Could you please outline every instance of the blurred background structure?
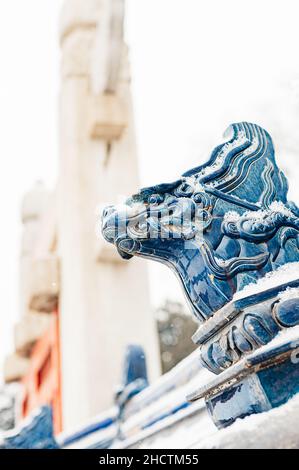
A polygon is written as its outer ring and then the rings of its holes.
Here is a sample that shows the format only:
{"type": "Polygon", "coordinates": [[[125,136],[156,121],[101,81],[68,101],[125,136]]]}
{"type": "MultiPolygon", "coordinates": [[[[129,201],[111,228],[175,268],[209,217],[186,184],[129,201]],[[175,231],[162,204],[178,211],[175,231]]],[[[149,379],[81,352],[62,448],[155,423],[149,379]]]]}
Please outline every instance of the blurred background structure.
{"type": "Polygon", "coordinates": [[[96,236],[96,208],[107,200],[117,202],[118,194],[129,194],[139,189],[130,88],[130,73],[123,33],[124,4],[122,0],[98,0],[78,1],[68,0],[64,5],[61,16],[60,35],[62,53],[60,107],[60,159],[57,189],[50,195],[40,184],[25,196],[22,209],[23,232],[20,266],[21,317],[15,328],[15,352],[6,359],[4,373],[6,382],[23,381],[22,415],[25,416],[37,407],[47,403],[53,406],[56,431],[75,426],[111,405],[114,391],[120,376],[124,351],[127,344],[140,343],[144,347],[149,364],[150,375],[152,379],[158,376],[160,368],[157,333],[150,305],[147,273],[143,262],[126,263],[103,239],[96,236]]]}
{"type": "Polygon", "coordinates": [[[11,0],[7,14],[2,17],[0,49],[7,72],[0,80],[7,85],[1,88],[0,121],[4,130],[0,150],[7,159],[2,175],[1,211],[6,223],[2,244],[1,291],[4,312],[0,324],[2,362],[5,354],[4,382],[9,385],[0,397],[0,428],[7,429],[38,406],[47,403],[53,406],[56,432],[77,425],[109,406],[113,398],[113,390],[119,379],[123,352],[128,343],[137,341],[145,347],[151,380],[168,370],[193,350],[191,335],[196,328],[185,309],[184,302],[176,281],[165,267],[151,266],[149,278],[145,261],[133,260],[128,264],[116,255],[115,250],[96,235],[96,221],[102,204],[121,201],[122,197],[136,191],[138,187],[173,179],[188,168],[204,161],[226,127],[232,122],[244,120],[256,122],[269,130],[277,146],[278,162],[289,178],[293,198],[299,201],[298,170],[299,65],[297,58],[298,30],[297,26],[298,8],[293,0],[272,2],[253,0],[245,15],[237,1],[162,0],[52,0],[46,5],[38,0],[11,0]],[[21,192],[40,176],[54,187],[50,192],[40,181],[24,197],[21,211],[22,239],[19,244],[17,210],[21,192]],[[56,100],[56,68],[59,62],[58,37],[60,42],[61,66],[59,109],[56,100]],[[16,287],[17,254],[20,243],[19,291],[16,287]],[[12,29],[15,21],[19,36],[13,49],[12,29]],[[132,68],[129,64],[126,42],[130,44],[132,68]],[[137,155],[135,137],[136,128],[139,145],[137,155]],[[9,191],[13,194],[11,200],[6,199],[9,191]]]}
{"type": "Polygon", "coordinates": [[[192,336],[194,333],[197,325],[182,303],[169,300],[166,300],[157,310],[155,315],[157,322],[159,338],[161,359],[162,371],[164,373],[168,372],[177,364],[192,353],[197,347],[192,341],[192,336]]]}

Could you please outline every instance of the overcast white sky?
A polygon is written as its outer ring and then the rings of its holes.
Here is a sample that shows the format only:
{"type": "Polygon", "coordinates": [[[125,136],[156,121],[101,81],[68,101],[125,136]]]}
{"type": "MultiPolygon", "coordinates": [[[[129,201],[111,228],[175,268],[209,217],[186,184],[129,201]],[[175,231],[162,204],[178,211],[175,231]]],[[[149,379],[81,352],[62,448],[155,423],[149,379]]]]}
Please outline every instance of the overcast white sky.
{"type": "MultiPolygon", "coordinates": [[[[222,133],[231,122],[242,120],[255,121],[270,130],[276,139],[281,164],[295,181],[298,174],[298,160],[295,152],[299,142],[298,121],[299,112],[298,59],[299,33],[298,22],[299,0],[252,0],[248,2],[239,0],[127,0],[128,10],[126,25],[128,42],[131,49],[131,59],[142,185],[171,180],[190,167],[204,160],[212,147],[219,142],[222,133]]],[[[2,311],[0,318],[0,360],[12,346],[12,326],[18,315],[18,257],[20,238],[19,208],[22,196],[36,180],[43,179],[50,188],[55,182],[57,167],[57,107],[59,82],[58,18],[62,0],[2,0],[0,23],[0,56],[1,60],[0,91],[0,151],[2,166],[0,177],[0,208],[2,219],[0,251],[0,294],[2,311]]],[[[151,267],[153,299],[156,305],[161,299],[161,279],[169,279],[170,274],[163,268],[151,267]]],[[[177,282],[165,282],[164,295],[174,296],[178,290],[177,282]]],[[[297,188],[293,185],[293,198],[297,188]]]]}

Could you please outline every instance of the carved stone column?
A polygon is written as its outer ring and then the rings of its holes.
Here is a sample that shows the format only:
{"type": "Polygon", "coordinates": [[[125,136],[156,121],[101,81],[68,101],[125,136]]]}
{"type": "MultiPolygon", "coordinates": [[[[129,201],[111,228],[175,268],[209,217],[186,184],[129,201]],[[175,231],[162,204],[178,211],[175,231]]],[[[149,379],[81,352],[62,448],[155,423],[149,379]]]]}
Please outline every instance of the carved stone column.
{"type": "Polygon", "coordinates": [[[121,368],[123,351],[128,343],[141,343],[145,350],[149,361],[150,376],[155,377],[159,374],[158,345],[154,321],[150,311],[146,267],[141,261],[128,265],[105,246],[96,233],[97,207],[109,200],[116,202],[120,195],[135,191],[138,186],[138,173],[128,71],[127,52],[123,37],[123,0],[67,0],[61,18],[62,78],[60,108],[60,161],[58,205],[59,209],[58,239],[61,267],[60,323],[61,327],[62,380],[64,426],[68,428],[78,425],[112,404],[113,394],[121,368]]]}

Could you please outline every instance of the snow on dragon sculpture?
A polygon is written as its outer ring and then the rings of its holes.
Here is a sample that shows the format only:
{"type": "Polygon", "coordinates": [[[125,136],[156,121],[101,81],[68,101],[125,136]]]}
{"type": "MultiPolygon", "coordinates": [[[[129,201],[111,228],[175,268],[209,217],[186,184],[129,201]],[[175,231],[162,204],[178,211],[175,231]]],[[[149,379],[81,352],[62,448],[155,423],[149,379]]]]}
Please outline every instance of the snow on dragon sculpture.
{"type": "MultiPolygon", "coordinates": [[[[196,343],[201,345],[201,360],[204,366],[216,374],[220,374],[227,369],[235,370],[234,365],[240,366],[240,359],[249,358],[253,351],[270,342],[280,330],[299,324],[299,211],[296,205],[287,199],[288,186],[286,178],[277,166],[272,139],[265,130],[254,124],[243,122],[229,126],[229,140],[215,148],[208,162],[187,172],[177,181],[146,188],[128,199],[124,207],[107,207],[103,213],[102,232],[107,241],[115,244],[121,256],[127,259],[136,255],[162,262],[174,270],[181,282],[188,301],[200,326],[193,339],[196,343]],[[250,294],[250,286],[270,278],[271,288],[264,281],[264,287],[250,294]]],[[[215,412],[217,406],[225,400],[215,384],[209,389],[205,389],[195,394],[191,399],[205,397],[214,420],[220,427],[230,424],[235,418],[271,408],[271,399],[267,396],[263,402],[234,413],[226,419],[227,411],[215,412]]],[[[249,404],[248,391],[242,381],[243,390],[249,404]]],[[[228,382],[221,388],[232,393],[228,382]]],[[[256,375],[253,370],[250,376],[252,381],[256,375]]]]}

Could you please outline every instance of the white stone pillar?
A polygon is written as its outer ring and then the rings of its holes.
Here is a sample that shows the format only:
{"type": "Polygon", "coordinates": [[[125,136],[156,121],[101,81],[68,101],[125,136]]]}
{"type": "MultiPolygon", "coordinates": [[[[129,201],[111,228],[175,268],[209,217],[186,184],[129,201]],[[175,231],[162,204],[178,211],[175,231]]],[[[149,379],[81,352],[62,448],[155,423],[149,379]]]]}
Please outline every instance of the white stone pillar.
{"type": "Polygon", "coordinates": [[[145,262],[141,260],[124,261],[107,248],[105,243],[95,237],[96,209],[100,203],[117,202],[118,195],[130,194],[138,190],[138,175],[126,49],[122,37],[123,0],[67,0],[63,9],[61,25],[62,71],[60,118],[60,171],[58,195],[59,218],[58,229],[58,242],[61,265],[60,322],[61,332],[63,411],[64,428],[68,429],[81,423],[112,404],[114,388],[120,378],[124,349],[128,343],[137,342],[145,347],[151,378],[159,374],[160,366],[157,335],[149,301],[147,273],[145,262]]]}

